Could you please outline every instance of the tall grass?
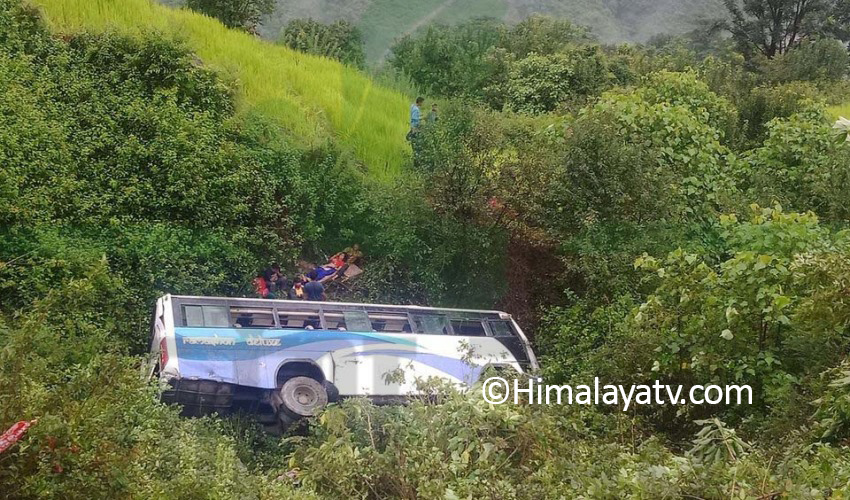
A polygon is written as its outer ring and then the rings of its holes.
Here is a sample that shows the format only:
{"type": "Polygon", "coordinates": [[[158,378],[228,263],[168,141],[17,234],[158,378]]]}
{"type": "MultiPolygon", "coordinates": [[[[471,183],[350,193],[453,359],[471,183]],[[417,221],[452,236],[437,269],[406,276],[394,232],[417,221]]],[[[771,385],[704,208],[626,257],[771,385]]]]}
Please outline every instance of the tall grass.
{"type": "Polygon", "coordinates": [[[238,82],[240,90],[240,108],[242,112],[261,114],[279,124],[302,146],[318,145],[333,136],[366,164],[372,176],[384,179],[394,176],[409,156],[409,147],[406,141],[408,98],[400,92],[379,86],[361,72],[328,59],[304,54],[266,42],[248,34],[227,28],[214,19],[184,9],[178,10],[163,6],[151,0],[29,0],[42,8],[52,30],[65,33],[85,30],[94,32],[113,31],[132,34],[154,31],[173,36],[185,42],[209,67],[224,73],[238,82]]]}
{"type": "Polygon", "coordinates": [[[831,115],[835,118],[844,117],[850,119],[850,102],[849,102],[842,105],[831,107],[828,110],[831,115]]]}

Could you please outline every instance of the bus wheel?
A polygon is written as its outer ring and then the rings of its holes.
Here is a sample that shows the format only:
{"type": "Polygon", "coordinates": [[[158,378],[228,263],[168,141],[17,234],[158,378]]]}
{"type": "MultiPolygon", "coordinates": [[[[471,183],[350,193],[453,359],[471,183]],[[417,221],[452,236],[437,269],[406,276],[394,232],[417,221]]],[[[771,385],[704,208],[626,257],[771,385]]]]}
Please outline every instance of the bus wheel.
{"type": "Polygon", "coordinates": [[[314,379],[303,376],[298,376],[286,380],[280,390],[280,395],[282,402],[282,409],[294,416],[301,417],[306,417],[315,415],[318,411],[328,403],[328,394],[324,386],[319,382],[314,379]]]}

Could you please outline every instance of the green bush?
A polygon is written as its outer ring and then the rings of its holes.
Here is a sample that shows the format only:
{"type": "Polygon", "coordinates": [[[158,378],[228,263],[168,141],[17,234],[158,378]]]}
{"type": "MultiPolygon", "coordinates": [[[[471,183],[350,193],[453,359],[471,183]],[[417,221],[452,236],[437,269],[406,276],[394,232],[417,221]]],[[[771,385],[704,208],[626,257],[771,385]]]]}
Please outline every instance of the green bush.
{"type": "Polygon", "coordinates": [[[817,106],[819,91],[813,84],[804,82],[794,82],[772,86],[762,86],[752,89],[739,105],[741,125],[743,133],[747,140],[759,144],[764,140],[768,125],[774,118],[788,118],[795,114],[802,113],[817,106]]]}
{"type": "Polygon", "coordinates": [[[607,127],[608,137],[616,137],[618,142],[638,146],[655,164],[640,168],[648,175],[658,177],[647,182],[669,181],[666,186],[655,186],[667,191],[665,213],[675,218],[694,217],[698,220],[711,217],[720,208],[734,200],[736,188],[727,165],[727,158],[732,152],[723,144],[724,132],[711,125],[727,123],[733,112],[725,101],[709,91],[704,84],[688,85],[695,81],[692,74],[664,73],[651,77],[652,85],[638,87],[631,92],[607,91],[598,102],[581,110],[570,126],[574,130],[600,126],[607,127]]]}
{"type": "Polygon", "coordinates": [[[785,206],[797,210],[810,209],[830,220],[846,220],[850,214],[847,202],[850,171],[850,142],[836,140],[833,134],[831,121],[825,115],[822,107],[806,102],[807,108],[786,118],[776,118],[767,124],[767,137],[762,146],[754,149],[742,156],[739,168],[740,185],[748,190],[748,198],[763,203],[779,202],[785,206]]]}
{"type": "Polygon", "coordinates": [[[296,19],[288,23],[282,30],[278,42],[306,53],[328,57],[362,69],[365,65],[365,56],[363,38],[359,29],[346,21],[337,21],[331,24],[323,24],[311,19],[296,19]]]}
{"type": "Polygon", "coordinates": [[[533,53],[526,57],[517,61],[511,68],[507,88],[505,104],[508,109],[532,113],[551,112],[570,101],[578,101],[589,96],[598,94],[600,90],[610,84],[608,70],[602,53],[598,47],[589,46],[584,48],[548,55],[540,55],[533,53]]]}
{"type": "Polygon", "coordinates": [[[704,382],[750,384],[753,388],[754,409],[737,409],[747,413],[767,410],[806,376],[812,376],[840,361],[847,348],[839,334],[848,318],[832,315],[817,319],[805,312],[816,307],[823,289],[835,286],[835,282],[807,261],[836,258],[845,267],[848,258],[846,236],[820,227],[814,214],[783,213],[780,208],[764,209],[755,206],[749,222],[738,222],[735,216],[723,217],[724,234],[731,256],[715,267],[699,256],[678,250],[660,261],[647,256],[639,259],[636,265],[654,273],[658,287],[637,310],[634,317],[638,331],[658,335],[657,356],[652,369],[663,377],[686,383],[704,382]]]}
{"type": "Polygon", "coordinates": [[[769,81],[776,82],[809,81],[839,81],[846,77],[850,71],[850,55],[847,50],[846,43],[832,38],[819,38],[802,43],[797,47],[764,62],[762,70],[769,81]]]}

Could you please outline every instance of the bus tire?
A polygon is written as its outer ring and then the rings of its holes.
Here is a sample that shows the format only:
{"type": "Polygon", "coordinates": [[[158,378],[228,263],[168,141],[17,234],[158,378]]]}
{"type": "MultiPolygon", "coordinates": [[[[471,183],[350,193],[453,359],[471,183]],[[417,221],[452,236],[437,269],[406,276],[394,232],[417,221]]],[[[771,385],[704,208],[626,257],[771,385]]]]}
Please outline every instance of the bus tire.
{"type": "Polygon", "coordinates": [[[285,381],[279,392],[282,403],[280,410],[296,417],[306,417],[313,416],[328,403],[328,394],[324,386],[319,382],[314,379],[303,376],[296,376],[285,381]]]}
{"type": "Polygon", "coordinates": [[[326,391],[328,395],[328,401],[332,403],[339,401],[339,391],[337,387],[332,383],[325,380],[322,384],[326,391]]]}

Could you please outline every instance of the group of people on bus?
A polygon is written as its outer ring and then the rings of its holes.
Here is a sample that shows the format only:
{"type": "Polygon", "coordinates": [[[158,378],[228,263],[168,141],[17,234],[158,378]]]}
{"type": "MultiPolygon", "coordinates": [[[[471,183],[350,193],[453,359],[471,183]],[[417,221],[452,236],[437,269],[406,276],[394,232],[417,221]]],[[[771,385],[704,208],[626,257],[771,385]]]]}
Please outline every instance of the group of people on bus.
{"type": "Polygon", "coordinates": [[[253,284],[255,292],[259,298],[321,301],[327,300],[324,283],[344,274],[347,268],[363,256],[358,244],[356,244],[332,256],[326,264],[316,267],[304,274],[298,275],[291,283],[283,273],[279,265],[275,263],[256,275],[253,284]]]}

